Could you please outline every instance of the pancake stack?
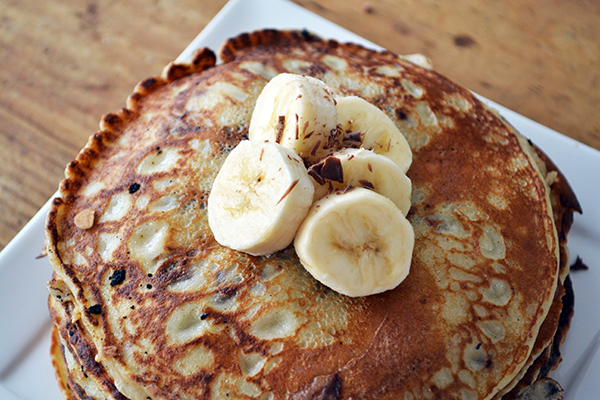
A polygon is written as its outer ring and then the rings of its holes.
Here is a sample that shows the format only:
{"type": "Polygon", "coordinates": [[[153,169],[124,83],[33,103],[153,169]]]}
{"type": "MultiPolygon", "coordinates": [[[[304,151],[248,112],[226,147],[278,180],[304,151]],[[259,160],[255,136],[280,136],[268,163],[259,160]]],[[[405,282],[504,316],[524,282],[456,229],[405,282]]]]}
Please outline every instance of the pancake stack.
{"type": "Polygon", "coordinates": [[[571,319],[573,296],[568,275],[566,237],[579,204],[564,177],[545,155],[469,92],[427,67],[391,53],[322,39],[307,32],[264,30],[229,39],[220,50],[220,65],[211,49],[199,50],[189,64],[169,64],[161,75],[140,82],[122,110],[103,116],[99,130],[70,165],[47,219],[47,250],[54,274],[49,284],[49,309],[54,324],[51,353],[60,388],[66,399],[561,399],[561,385],[546,377],[560,359],[559,349],[571,319]],[[283,72],[313,76],[325,82],[338,96],[360,96],[385,112],[404,134],[413,152],[413,162],[407,174],[412,182],[412,205],[408,217],[416,235],[410,275],[395,289],[367,297],[347,297],[329,289],[304,270],[291,246],[266,257],[256,257],[218,245],[209,229],[206,206],[214,178],[231,149],[246,138],[255,100],[270,79],[283,72]]]}

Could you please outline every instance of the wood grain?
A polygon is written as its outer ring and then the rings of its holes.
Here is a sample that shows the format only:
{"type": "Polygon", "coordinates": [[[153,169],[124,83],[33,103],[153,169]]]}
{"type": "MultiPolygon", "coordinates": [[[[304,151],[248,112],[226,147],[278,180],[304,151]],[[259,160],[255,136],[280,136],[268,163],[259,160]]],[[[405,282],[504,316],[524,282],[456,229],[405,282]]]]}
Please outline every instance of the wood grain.
{"type": "MultiPolygon", "coordinates": [[[[137,82],[146,77],[157,74],[187,46],[225,4],[226,0],[133,0],[123,1],[91,0],[57,0],[45,2],[34,0],[0,0],[0,250],[4,247],[56,190],[68,163],[96,130],[101,116],[124,106],[126,98],[137,82]]],[[[378,44],[398,53],[423,53],[432,59],[436,69],[462,85],[541,123],[600,150],[600,3],[593,0],[531,0],[496,2],[487,0],[383,0],[368,2],[360,0],[295,0],[298,4],[378,44]]]]}

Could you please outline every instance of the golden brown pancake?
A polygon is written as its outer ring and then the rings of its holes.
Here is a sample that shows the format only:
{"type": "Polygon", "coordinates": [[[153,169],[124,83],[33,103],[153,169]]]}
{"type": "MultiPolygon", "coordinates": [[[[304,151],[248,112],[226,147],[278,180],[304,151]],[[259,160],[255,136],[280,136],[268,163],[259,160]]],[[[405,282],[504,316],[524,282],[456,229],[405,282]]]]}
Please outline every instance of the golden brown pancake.
{"type": "Polygon", "coordinates": [[[191,399],[371,399],[424,398],[491,399],[513,390],[508,396],[540,392],[516,387],[530,369],[533,383],[552,357],[542,358],[556,341],[562,299],[562,283],[568,272],[564,247],[571,213],[579,207],[567,184],[521,135],[467,91],[435,72],[418,66],[396,55],[316,37],[306,32],[266,30],[239,36],[226,42],[219,53],[223,63],[215,66],[215,55],[207,48],[198,52],[190,65],[169,65],[161,76],[143,80],[128,100],[126,109],[103,116],[100,129],[68,168],[47,220],[47,249],[56,276],[50,284],[50,309],[65,356],[54,356],[60,379],[74,398],[191,399]],[[347,298],[318,283],[302,268],[292,247],[266,257],[254,257],[218,245],[207,224],[206,203],[213,179],[230,150],[245,138],[255,99],[269,79],[282,71],[310,75],[325,81],[337,95],[359,95],[386,112],[408,139],[415,157],[408,173],[413,185],[412,207],[408,217],[416,233],[411,275],[393,291],[361,298],[347,298]]]}

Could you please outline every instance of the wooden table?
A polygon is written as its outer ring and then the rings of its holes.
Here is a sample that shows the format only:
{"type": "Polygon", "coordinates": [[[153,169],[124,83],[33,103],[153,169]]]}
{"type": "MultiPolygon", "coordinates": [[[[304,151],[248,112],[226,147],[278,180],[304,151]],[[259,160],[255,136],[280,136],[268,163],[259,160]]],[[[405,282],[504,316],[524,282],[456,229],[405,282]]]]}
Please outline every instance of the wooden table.
{"type": "MultiPolygon", "coordinates": [[[[88,136],[96,131],[101,115],[123,107],[127,96],[141,79],[158,73],[185,48],[225,4],[227,0],[138,0],[116,1],[94,0],[0,0],[0,250],[5,246],[57,189],[66,165],[86,143],[88,136]]],[[[499,2],[490,0],[370,0],[295,0],[298,4],[360,35],[397,53],[423,53],[433,60],[435,68],[460,84],[545,125],[600,150],[600,3],[592,0],[512,0],[499,2]]]]}

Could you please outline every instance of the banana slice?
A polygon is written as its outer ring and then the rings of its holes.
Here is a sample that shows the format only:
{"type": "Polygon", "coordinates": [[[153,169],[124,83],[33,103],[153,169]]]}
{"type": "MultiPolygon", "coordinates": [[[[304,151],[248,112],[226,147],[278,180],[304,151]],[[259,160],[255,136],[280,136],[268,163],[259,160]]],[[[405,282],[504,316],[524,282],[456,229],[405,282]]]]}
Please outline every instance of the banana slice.
{"type": "Polygon", "coordinates": [[[302,157],[313,163],[328,153],[341,139],[341,133],[337,129],[337,112],[333,95],[327,86],[321,81],[315,78],[307,76],[283,73],[270,80],[258,97],[251,119],[249,127],[249,139],[255,141],[272,141],[292,149],[302,157]]]}
{"type": "Polygon", "coordinates": [[[392,201],[373,191],[361,188],[355,188],[345,192],[336,192],[325,197],[313,205],[297,233],[294,245],[301,262],[311,275],[325,285],[338,292],[353,297],[371,295],[391,289],[399,285],[409,273],[414,243],[414,233],[411,225],[392,201]]]}
{"type": "Polygon", "coordinates": [[[405,217],[411,206],[411,181],[396,163],[384,156],[377,154],[370,150],[348,148],[334,153],[318,163],[309,168],[309,174],[313,179],[315,186],[314,201],[318,200],[336,189],[343,189],[348,186],[361,187],[372,190],[390,199],[402,212],[405,217]]]}
{"type": "Polygon", "coordinates": [[[299,226],[305,217],[312,203],[314,187],[301,158],[291,150],[272,142],[242,141],[228,156],[216,177],[208,201],[208,215],[209,225],[218,243],[227,247],[254,255],[266,255],[287,247],[293,240],[299,226]]]}
{"type": "Polygon", "coordinates": [[[344,131],[349,134],[358,132],[362,143],[362,147],[373,151],[378,154],[384,155],[396,163],[405,174],[408,170],[412,161],[412,153],[407,141],[404,136],[398,129],[391,119],[380,109],[363,99],[357,96],[337,97],[337,109],[338,121],[344,131]]]}

